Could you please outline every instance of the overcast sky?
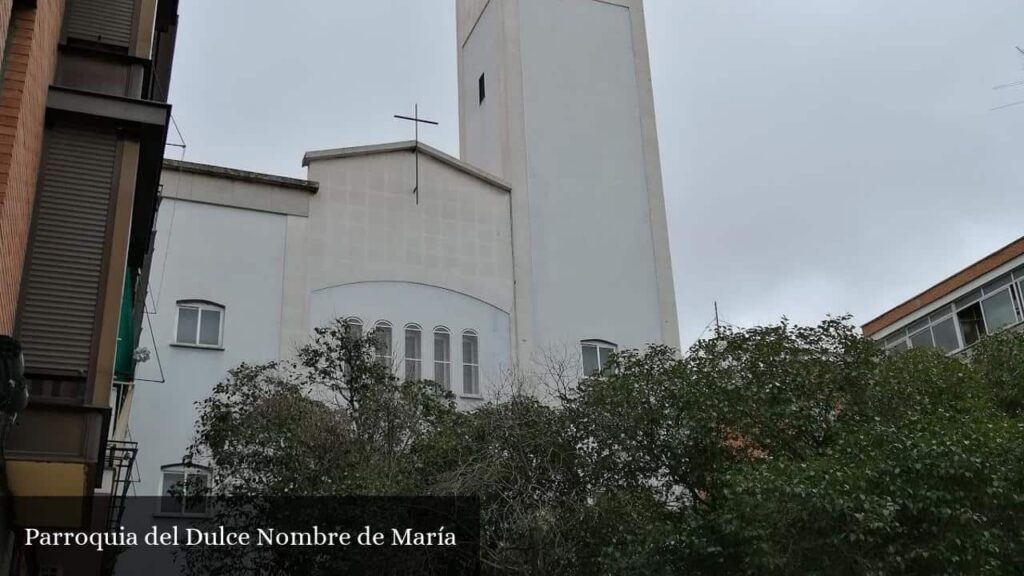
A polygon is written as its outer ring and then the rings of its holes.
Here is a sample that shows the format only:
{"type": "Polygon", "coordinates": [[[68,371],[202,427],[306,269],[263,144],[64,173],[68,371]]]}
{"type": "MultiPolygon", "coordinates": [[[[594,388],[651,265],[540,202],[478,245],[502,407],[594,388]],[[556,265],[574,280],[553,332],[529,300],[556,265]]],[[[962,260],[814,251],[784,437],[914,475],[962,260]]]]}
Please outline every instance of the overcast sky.
{"type": "MultiPolygon", "coordinates": [[[[828,314],[851,313],[859,325],[1024,234],[1024,105],[991,112],[992,108],[1024,99],[1024,86],[996,90],[992,87],[1024,79],[1024,58],[1014,48],[1024,44],[1024,0],[645,0],[680,323],[684,344],[694,341],[712,318],[715,299],[725,320],[743,326],[771,322],[784,315],[798,322],[815,322],[828,314]]],[[[422,113],[442,123],[421,133],[425,141],[458,156],[458,120],[454,0],[291,0],[286,8],[273,0],[181,0],[179,34],[171,93],[175,117],[187,143],[186,160],[302,177],[301,156],[307,150],[411,139],[411,128],[391,119],[419,102],[422,113]]],[[[180,159],[181,150],[168,147],[168,155],[180,159]]]]}

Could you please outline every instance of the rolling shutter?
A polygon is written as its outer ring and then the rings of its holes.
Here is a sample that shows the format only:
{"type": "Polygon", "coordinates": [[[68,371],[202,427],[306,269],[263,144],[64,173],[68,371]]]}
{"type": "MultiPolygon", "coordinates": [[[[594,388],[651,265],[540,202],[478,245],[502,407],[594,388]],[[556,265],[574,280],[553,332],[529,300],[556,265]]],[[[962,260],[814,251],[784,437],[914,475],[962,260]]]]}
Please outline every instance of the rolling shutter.
{"type": "Polygon", "coordinates": [[[132,38],[136,0],[69,0],[65,26],[68,37],[87,41],[128,48],[132,38]]]}
{"type": "Polygon", "coordinates": [[[27,372],[47,374],[71,372],[84,375],[88,370],[95,327],[107,228],[116,162],[117,139],[114,133],[92,132],[61,127],[46,132],[46,150],[42,166],[29,255],[25,271],[26,278],[20,321],[20,335],[23,343],[27,372]]]}

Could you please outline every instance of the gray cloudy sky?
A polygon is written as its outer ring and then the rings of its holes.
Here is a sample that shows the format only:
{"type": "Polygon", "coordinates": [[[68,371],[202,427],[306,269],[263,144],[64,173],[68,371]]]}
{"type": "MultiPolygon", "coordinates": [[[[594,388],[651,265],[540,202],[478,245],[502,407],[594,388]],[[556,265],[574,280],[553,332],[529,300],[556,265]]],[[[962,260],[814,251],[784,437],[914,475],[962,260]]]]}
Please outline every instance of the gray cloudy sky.
{"type": "MultiPolygon", "coordinates": [[[[645,0],[681,330],[685,344],[693,341],[711,319],[716,298],[725,320],[744,326],[773,321],[784,315],[798,322],[815,322],[826,314],[852,313],[860,324],[1024,233],[1024,106],[992,112],[990,108],[1024,99],[1024,86],[996,91],[994,86],[1024,79],[1024,59],[1014,48],[1024,44],[1024,0],[645,0]]],[[[454,0],[292,0],[286,9],[272,0],[183,0],[171,96],[174,114],[189,146],[184,159],[302,177],[301,156],[307,150],[408,139],[411,129],[392,120],[392,114],[410,112],[414,103],[442,125],[423,132],[424,140],[457,156],[458,147],[454,0]]]]}

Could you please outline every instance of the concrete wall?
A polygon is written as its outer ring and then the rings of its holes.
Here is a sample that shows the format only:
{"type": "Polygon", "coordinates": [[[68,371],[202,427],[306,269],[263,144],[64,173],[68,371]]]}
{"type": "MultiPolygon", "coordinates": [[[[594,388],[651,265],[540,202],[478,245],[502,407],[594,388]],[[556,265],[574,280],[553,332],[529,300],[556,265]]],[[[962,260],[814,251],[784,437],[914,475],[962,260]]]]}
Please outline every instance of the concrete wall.
{"type": "Polygon", "coordinates": [[[516,318],[520,358],[534,359],[545,351],[576,347],[581,339],[604,339],[629,348],[658,342],[678,346],[678,331],[642,5],[639,0],[492,0],[485,2],[459,0],[461,134],[463,157],[469,161],[496,164],[513,186],[517,281],[516,318]],[[473,98],[480,73],[495,76],[500,94],[490,109],[473,98]],[[496,148],[504,150],[500,163],[494,160],[496,148]],[[505,116],[496,122],[491,116],[496,113],[505,116]]]}
{"type": "MultiPolygon", "coordinates": [[[[164,200],[159,213],[149,305],[153,332],[146,326],[139,345],[151,349],[151,359],[138,367],[136,389],[130,423],[131,438],[139,443],[138,466],[142,481],[135,487],[139,495],[159,495],[161,478],[160,466],[180,462],[192,438],[197,412],[194,403],[207,397],[228,370],[244,362],[268,361],[278,358],[287,215],[169,199],[164,200]],[[173,344],[177,300],[204,299],[224,306],[223,350],[181,347],[173,344]],[[154,344],[162,365],[163,382],[144,381],[162,379],[153,350],[154,344]]],[[[189,186],[190,176],[164,171],[165,192],[177,185],[189,186]]]]}
{"type": "MultiPolygon", "coordinates": [[[[304,276],[297,268],[305,267],[306,286],[296,280],[289,289],[288,302],[311,298],[305,311],[295,307],[286,323],[287,334],[304,334],[294,326],[307,329],[338,316],[358,316],[368,326],[380,319],[393,323],[396,340],[404,323],[415,322],[424,327],[424,359],[429,361],[433,342],[427,338],[434,326],[443,325],[453,330],[453,361],[460,358],[458,334],[466,328],[481,332],[481,372],[484,392],[488,387],[484,374],[493,379],[510,363],[509,315],[514,305],[509,192],[420,153],[420,197],[418,205],[412,193],[415,183],[415,160],[411,150],[376,154],[311,161],[308,178],[320,183],[320,190],[312,200],[308,222],[293,220],[295,243],[304,241],[305,262],[295,265],[295,280],[304,276]]],[[[453,363],[453,390],[461,391],[461,373],[453,363]]],[[[425,363],[424,377],[433,373],[425,363]]]]}
{"type": "Polygon", "coordinates": [[[424,155],[420,155],[420,197],[418,205],[412,193],[415,182],[413,153],[406,151],[388,153],[318,161],[309,166],[309,179],[320,183],[319,193],[311,199],[308,235],[308,269],[309,291],[359,281],[409,281],[437,286],[472,296],[503,310],[511,310],[513,297],[510,234],[509,193],[424,155]]]}
{"type": "Polygon", "coordinates": [[[504,38],[503,23],[499,9],[496,4],[482,12],[476,22],[474,32],[467,39],[463,51],[462,69],[465,80],[460,83],[460,100],[471,113],[465,115],[461,131],[462,141],[473,142],[475,146],[463,150],[463,159],[496,175],[506,175],[509,171],[506,155],[506,144],[508,140],[508,96],[505,84],[507,75],[502,64],[504,38]],[[479,80],[482,74],[485,79],[485,98],[482,103],[479,98],[479,80]]]}
{"type": "MultiPolygon", "coordinates": [[[[417,322],[422,328],[423,377],[433,377],[433,328],[444,325],[451,331],[452,389],[462,393],[462,331],[478,332],[481,390],[486,397],[510,365],[513,288],[509,191],[423,153],[420,158],[421,193],[419,205],[411,193],[414,182],[414,156],[409,150],[313,161],[309,178],[320,182],[319,192],[238,179],[225,169],[220,175],[165,168],[162,179],[165,199],[160,209],[151,278],[152,332],[145,326],[140,345],[159,351],[163,383],[145,381],[162,379],[155,355],[139,366],[129,433],[139,444],[140,495],[159,493],[162,466],[180,461],[192,437],[197,412],[194,404],[205,398],[228,371],[243,362],[257,362],[289,357],[313,328],[338,317],[358,316],[369,330],[380,319],[392,323],[396,356],[403,358],[404,325],[417,322]],[[223,351],[173,345],[178,300],[206,300],[225,306],[223,351]]],[[[471,407],[481,399],[462,397],[462,406],[471,407]]]]}
{"type": "Polygon", "coordinates": [[[500,385],[510,369],[510,320],[508,312],[467,295],[434,286],[404,282],[362,282],[313,291],[310,309],[310,329],[338,318],[359,317],[367,332],[382,320],[392,324],[392,341],[397,374],[404,375],[404,327],[410,323],[422,327],[421,352],[423,378],[436,379],[434,367],[433,330],[438,327],[446,327],[451,335],[451,384],[463,406],[471,407],[481,400],[463,394],[461,334],[469,330],[478,334],[481,396],[489,395],[500,385]]]}

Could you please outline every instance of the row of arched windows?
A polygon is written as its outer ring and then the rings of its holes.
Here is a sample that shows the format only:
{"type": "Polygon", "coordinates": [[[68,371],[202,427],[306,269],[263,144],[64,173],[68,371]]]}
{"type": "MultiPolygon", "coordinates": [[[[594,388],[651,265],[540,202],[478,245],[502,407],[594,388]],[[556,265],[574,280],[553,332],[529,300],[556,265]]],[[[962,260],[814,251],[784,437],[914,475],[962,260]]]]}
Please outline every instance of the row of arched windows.
{"type": "MultiPolygon", "coordinates": [[[[465,330],[461,333],[462,359],[462,396],[480,396],[479,357],[479,334],[474,330],[465,330]]],[[[452,331],[444,326],[437,326],[433,330],[432,380],[449,388],[452,388],[452,331]]],[[[405,379],[418,380],[426,378],[422,349],[423,329],[419,324],[411,323],[404,326],[404,345],[402,361],[405,379]]],[[[389,321],[382,320],[373,325],[373,331],[378,341],[377,353],[381,362],[391,366],[395,364],[393,341],[393,326],[389,321]]],[[[362,336],[364,324],[358,317],[349,317],[343,321],[347,329],[354,335],[362,336]]]]}

